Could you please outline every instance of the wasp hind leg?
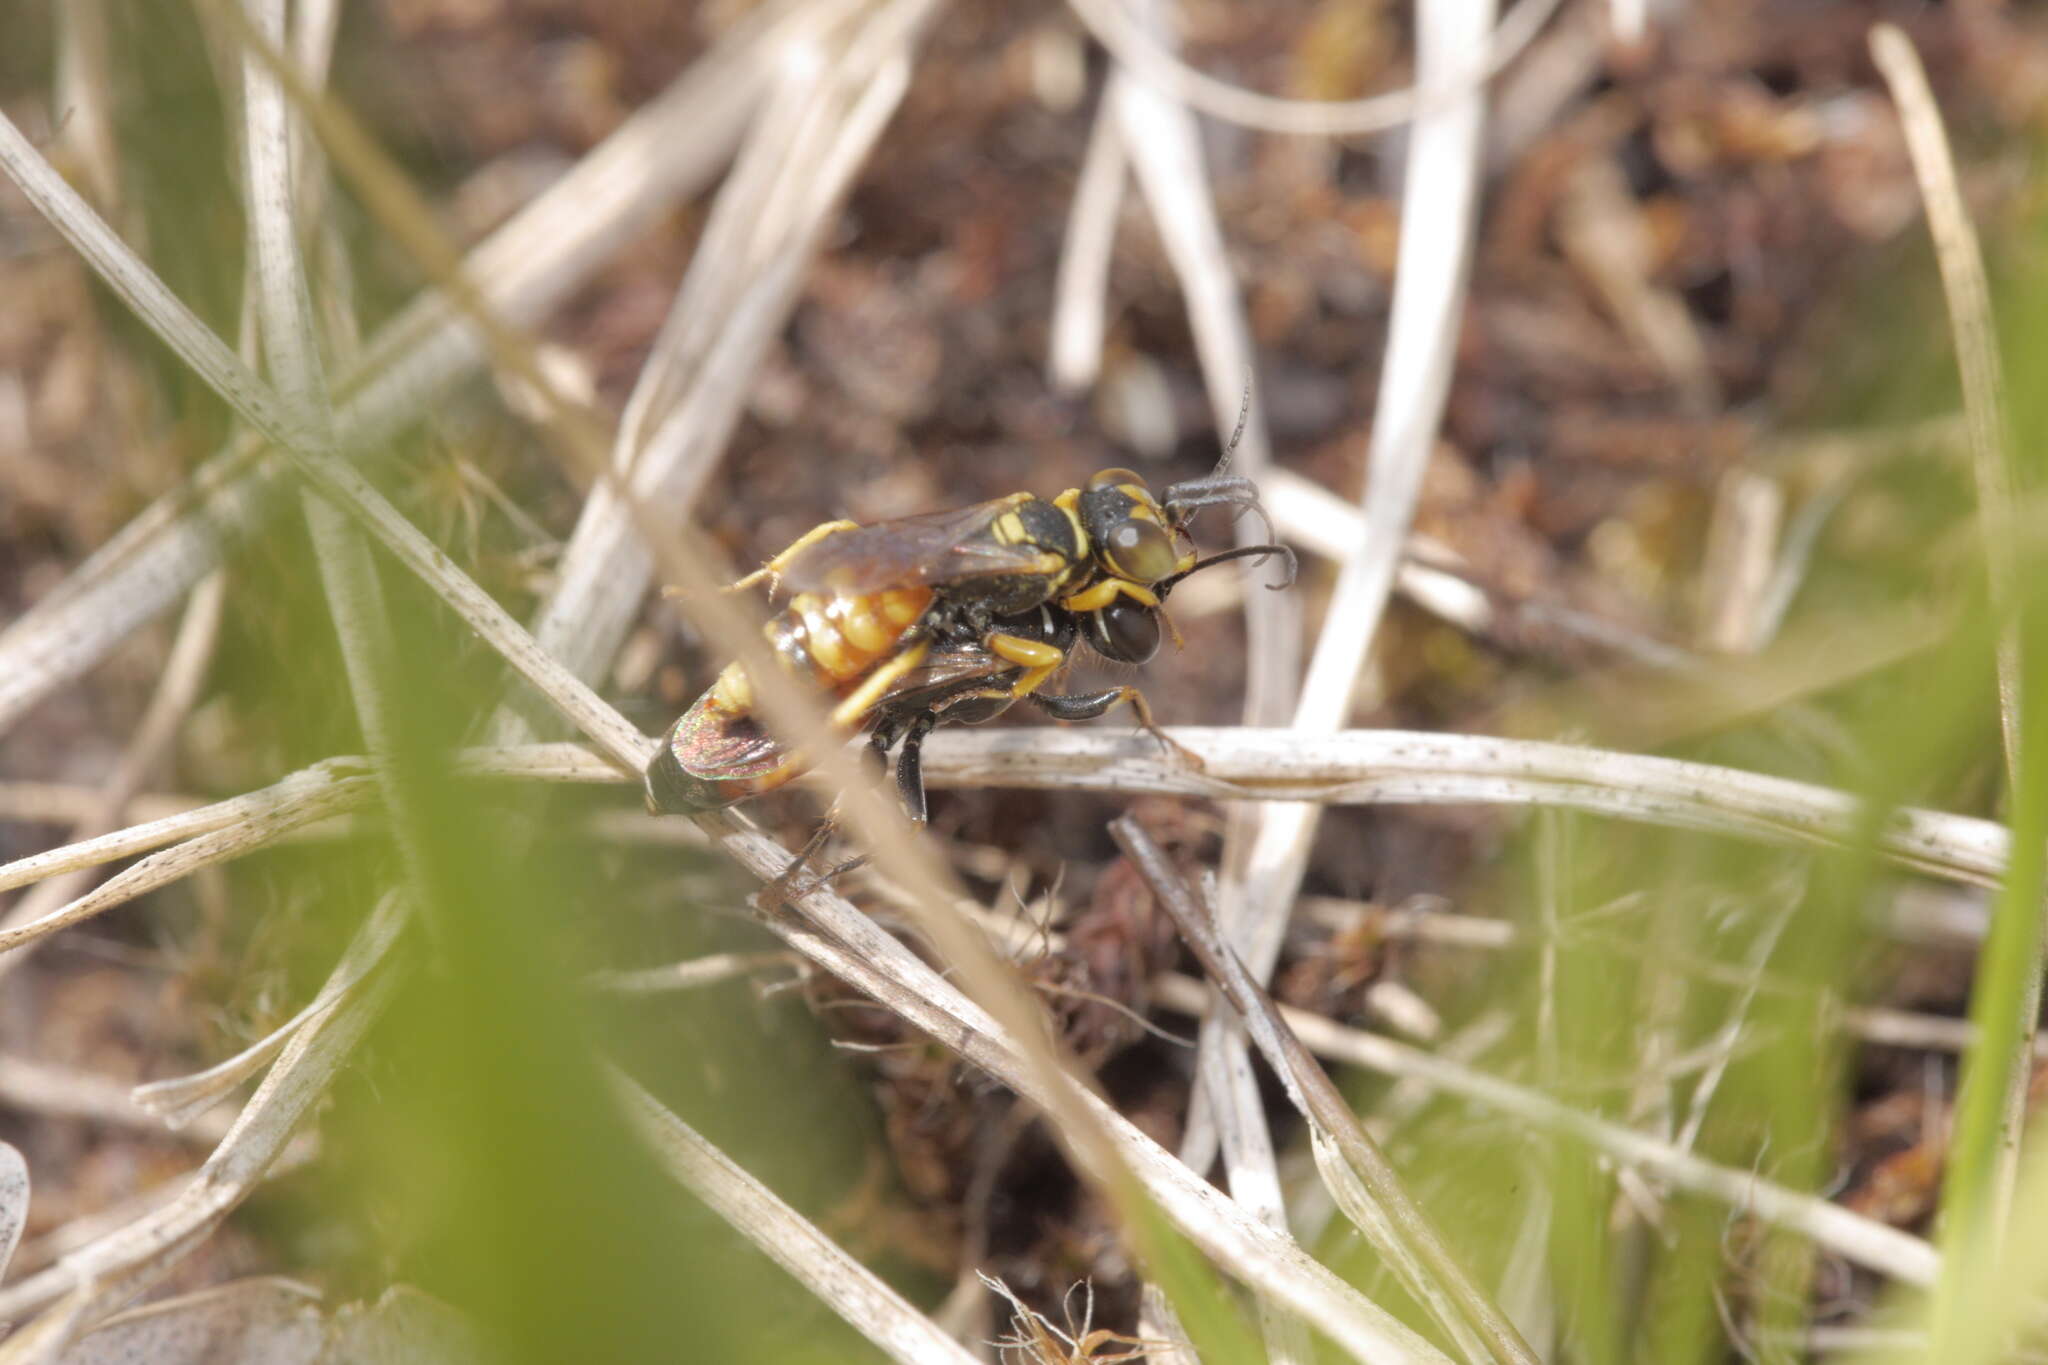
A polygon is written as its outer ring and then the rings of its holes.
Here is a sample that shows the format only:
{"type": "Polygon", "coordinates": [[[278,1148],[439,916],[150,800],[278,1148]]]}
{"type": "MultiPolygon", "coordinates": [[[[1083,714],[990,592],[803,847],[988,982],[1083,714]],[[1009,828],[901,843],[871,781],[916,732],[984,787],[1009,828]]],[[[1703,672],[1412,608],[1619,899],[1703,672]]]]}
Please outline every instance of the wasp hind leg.
{"type": "Polygon", "coordinates": [[[1142,728],[1164,747],[1169,754],[1176,755],[1196,771],[1204,771],[1206,766],[1200,756],[1175,740],[1156,723],[1148,703],[1138,688],[1126,685],[1091,694],[1052,694],[1032,692],[1025,698],[1054,719],[1065,722],[1083,721],[1098,718],[1119,703],[1128,703],[1142,728]]]}
{"type": "Polygon", "coordinates": [[[872,859],[866,854],[843,860],[815,873],[810,872],[810,864],[824,849],[839,829],[835,811],[829,811],[790,864],[757,894],[757,905],[766,913],[773,914],[785,906],[831,884],[835,880],[866,865],[872,859]]]}
{"type": "Polygon", "coordinates": [[[858,523],[844,519],[818,524],[760,567],[727,586],[724,591],[732,592],[745,591],[764,580],[770,580],[771,589],[778,585],[780,576],[797,555],[818,542],[834,534],[856,528],[858,523]]]}

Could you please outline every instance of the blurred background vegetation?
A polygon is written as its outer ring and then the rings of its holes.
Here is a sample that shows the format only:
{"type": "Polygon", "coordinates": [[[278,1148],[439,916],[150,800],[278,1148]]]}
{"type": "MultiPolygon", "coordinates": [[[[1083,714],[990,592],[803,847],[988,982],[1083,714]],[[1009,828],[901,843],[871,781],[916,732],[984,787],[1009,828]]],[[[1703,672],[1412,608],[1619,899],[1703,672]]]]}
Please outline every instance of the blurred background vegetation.
{"type": "MultiPolygon", "coordinates": [[[[1479,634],[1397,602],[1354,703],[1353,726],[1521,735],[1693,758],[1908,804],[2011,821],[1992,657],[2002,629],[2040,641],[2031,464],[2042,433],[2038,135],[2048,93],[2048,15],[2026,4],[1733,0],[1656,4],[1642,39],[1617,40],[1609,4],[1573,1],[1500,80],[1449,413],[1417,519],[1501,609],[1479,634]],[[1925,58],[1994,267],[2018,479],[2022,601],[1991,613],[1950,328],[1906,145],[1865,41],[1874,19],[1901,22],[1925,58]]],[[[673,1183],[633,1138],[606,1086],[607,1056],[927,1310],[979,1265],[1058,1322],[1070,1284],[1093,1283],[1097,1325],[1135,1331],[1138,1279],[1128,1246],[1031,1113],[900,1020],[784,956],[702,990],[593,992],[593,973],[779,947],[746,918],[744,874],[639,813],[631,791],[452,778],[446,760],[502,702],[498,659],[386,559],[412,868],[381,818],[362,816],[201,874],[55,940],[0,987],[0,1054],[64,1074],[133,1084],[209,1065],[271,1031],[308,1001],[385,887],[409,874],[425,899],[395,996],[318,1115],[318,1157],[274,1178],[159,1293],[275,1270],[349,1301],[407,1282],[462,1308],[512,1359],[868,1359],[875,1350],[673,1183]]],[[[1957,1050],[1992,898],[1881,866],[1870,842],[1831,854],[1510,806],[1336,809],[1319,842],[1275,993],[1321,1016],[1393,1032],[1734,1168],[1931,1235],[1957,1096],[1957,1050]],[[1512,924],[1513,943],[1483,951],[1397,930],[1396,909],[1512,924]],[[1921,1022],[1879,1040],[1871,1011],[1921,1022]]],[[[1043,377],[1048,303],[1104,61],[1063,9],[959,0],[926,36],[904,106],[861,174],[696,512],[728,564],[752,565],[811,527],[1070,486],[1107,463],[1170,479],[1206,470],[1216,451],[1180,292],[1150,222],[1129,213],[1115,245],[1105,377],[1084,400],[1055,397],[1043,377]]],[[[1663,1189],[1572,1140],[1362,1072],[1339,1077],[1444,1229],[1552,1360],[1799,1360],[1857,1344],[1849,1329],[1921,1319],[1877,1277],[1723,1204],[1663,1189]]],[[[365,0],[342,6],[332,86],[460,243],[474,243],[654,96],[750,7],[601,0],[365,0]]],[[[18,616],[233,435],[234,416],[111,297],[10,187],[0,186],[0,621],[18,616]]],[[[193,5],[18,1],[0,10],[0,103],[208,325],[236,338],[247,306],[232,42],[193,5]]],[[[1397,258],[1402,135],[1293,141],[1209,123],[1205,151],[1258,352],[1259,396],[1281,468],[1357,498],[1397,258]]],[[[1147,976],[1186,963],[1103,827],[1129,807],[1191,866],[1214,861],[1222,815],[1201,801],[982,790],[936,794],[929,838],[998,912],[1049,916],[1064,945],[1022,965],[1117,1107],[1172,1148],[1188,1110],[1190,1021],[1148,1007],[1147,976]]],[[[305,522],[287,509],[227,543],[225,609],[204,686],[149,791],[219,800],[363,744],[305,522]]],[[[482,377],[359,463],[400,509],[517,616],[531,616],[584,500],[508,390],[482,377]]],[[[1306,98],[1351,97],[1410,77],[1408,7],[1374,0],[1180,4],[1188,59],[1238,83],[1306,98]]],[[[174,625],[160,622],[11,727],[0,750],[0,859],[63,842],[62,796],[103,782],[159,680],[174,625]]],[[[705,224],[709,195],[678,205],[609,258],[537,331],[550,357],[602,411],[620,409],[705,224]]],[[[55,1231],[189,1170],[202,1146],[0,1090],[0,1136],[24,1150],[37,1186],[21,1274],[48,1261],[55,1231]]],[[[432,279],[341,184],[324,195],[315,292],[367,336],[432,279]]],[[[654,734],[717,672],[717,652],[651,600],[599,690],[654,734]]],[[[1141,679],[1167,724],[1234,722],[1247,673],[1238,614],[1190,605],[1185,653],[1141,679]]],[[[1305,1243],[1383,1302],[1404,1301],[1295,1150],[1285,1166],[1305,1243]]],[[[794,847],[817,807],[792,793],[756,811],[794,847]]],[[[1333,569],[1311,558],[1295,591],[1313,623],[1333,569]]],[[[2048,1230],[2033,1224],[2004,1253],[2048,1265],[2048,1230]]],[[[858,875],[844,889],[887,918],[888,896],[858,875]]],[[[1282,1144],[1302,1136],[1275,1095],[1282,1144]]]]}

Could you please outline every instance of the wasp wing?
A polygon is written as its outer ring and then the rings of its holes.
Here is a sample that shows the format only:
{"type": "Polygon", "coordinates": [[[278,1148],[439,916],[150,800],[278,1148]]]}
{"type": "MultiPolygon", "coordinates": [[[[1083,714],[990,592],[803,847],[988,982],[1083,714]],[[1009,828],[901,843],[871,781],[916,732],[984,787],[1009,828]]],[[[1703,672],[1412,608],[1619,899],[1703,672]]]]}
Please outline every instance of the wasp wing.
{"type": "Polygon", "coordinates": [[[680,767],[690,776],[709,781],[732,781],[756,778],[773,770],[789,758],[789,750],[752,715],[732,715],[707,700],[701,700],[672,729],[668,742],[680,767]]]}
{"type": "Polygon", "coordinates": [[[1029,498],[1029,494],[1017,494],[963,508],[893,519],[836,532],[801,551],[779,574],[785,590],[864,595],[896,588],[937,587],[984,577],[1046,570],[1045,552],[1027,544],[1003,544],[992,535],[991,526],[1000,516],[1029,498]]]}
{"type": "Polygon", "coordinates": [[[889,714],[908,715],[930,708],[943,709],[947,702],[971,693],[1003,687],[1014,680],[1023,669],[977,646],[967,649],[934,651],[921,664],[899,677],[881,697],[869,715],[889,714]]]}

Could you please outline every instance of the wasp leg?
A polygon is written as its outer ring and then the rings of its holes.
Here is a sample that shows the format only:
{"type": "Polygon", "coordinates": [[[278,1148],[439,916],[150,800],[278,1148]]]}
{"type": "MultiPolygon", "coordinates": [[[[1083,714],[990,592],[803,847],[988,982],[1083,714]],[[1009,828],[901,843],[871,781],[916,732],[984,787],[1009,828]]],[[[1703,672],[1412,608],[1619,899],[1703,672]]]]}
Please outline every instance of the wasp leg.
{"type": "Polygon", "coordinates": [[[870,734],[869,743],[869,756],[880,766],[883,776],[887,775],[889,769],[888,754],[904,730],[904,720],[899,716],[885,716],[870,734]]]}
{"type": "Polygon", "coordinates": [[[1101,609],[1119,597],[1128,597],[1147,607],[1158,607],[1159,597],[1145,586],[1122,578],[1108,576],[1100,579],[1088,587],[1060,599],[1059,606],[1077,614],[1101,609]]]}
{"type": "Polygon", "coordinates": [[[1012,699],[1029,696],[1066,662],[1066,653],[1055,645],[996,631],[984,638],[983,646],[1004,661],[1021,666],[1025,671],[1008,690],[1012,699]]]}
{"type": "Polygon", "coordinates": [[[1146,699],[1137,688],[1126,685],[1091,694],[1048,694],[1033,692],[1025,698],[1058,721],[1070,722],[1097,718],[1119,703],[1129,703],[1141,726],[1171,754],[1177,755],[1196,771],[1204,771],[1206,766],[1200,756],[1175,740],[1156,723],[1146,699]]]}
{"type": "Polygon", "coordinates": [[[764,913],[773,914],[795,901],[831,884],[835,880],[869,863],[872,859],[867,855],[859,855],[839,862],[814,875],[806,875],[810,864],[838,830],[837,814],[829,812],[789,865],[757,893],[756,903],[764,913]]]}
{"type": "Polygon", "coordinates": [[[834,534],[857,527],[858,523],[844,519],[823,523],[814,527],[759,568],[728,585],[725,590],[730,592],[743,591],[766,579],[777,579],[795,557],[810,546],[834,534]]]}
{"type": "Polygon", "coordinates": [[[937,712],[927,709],[914,717],[907,728],[896,764],[896,781],[900,797],[911,820],[920,827],[927,823],[928,807],[921,767],[921,744],[938,722],[937,712]]]}
{"type": "Polygon", "coordinates": [[[923,662],[930,649],[930,639],[921,638],[913,640],[907,632],[904,641],[908,645],[868,675],[859,685],[836,704],[830,716],[832,725],[843,728],[856,725],[878,704],[896,682],[923,662]]]}
{"type": "Polygon", "coordinates": [[[826,845],[836,830],[836,820],[829,811],[790,864],[764,887],[757,897],[757,903],[764,912],[772,914],[807,892],[816,883],[806,884],[803,875],[809,863],[826,845]]]}

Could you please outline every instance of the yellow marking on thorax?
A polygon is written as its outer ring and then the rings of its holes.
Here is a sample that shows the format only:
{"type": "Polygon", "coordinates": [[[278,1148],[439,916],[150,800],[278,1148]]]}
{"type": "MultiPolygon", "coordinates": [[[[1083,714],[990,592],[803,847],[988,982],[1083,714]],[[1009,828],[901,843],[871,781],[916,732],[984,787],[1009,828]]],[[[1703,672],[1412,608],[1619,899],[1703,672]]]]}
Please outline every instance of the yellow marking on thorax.
{"type": "Polygon", "coordinates": [[[1073,572],[1085,570],[1089,566],[1091,558],[1091,541],[1078,515],[1077,507],[1081,489],[1073,488],[1064,491],[1053,499],[1052,503],[1066,515],[1073,531],[1076,547],[1075,557],[1063,578],[1072,576],[1073,572]]]}

